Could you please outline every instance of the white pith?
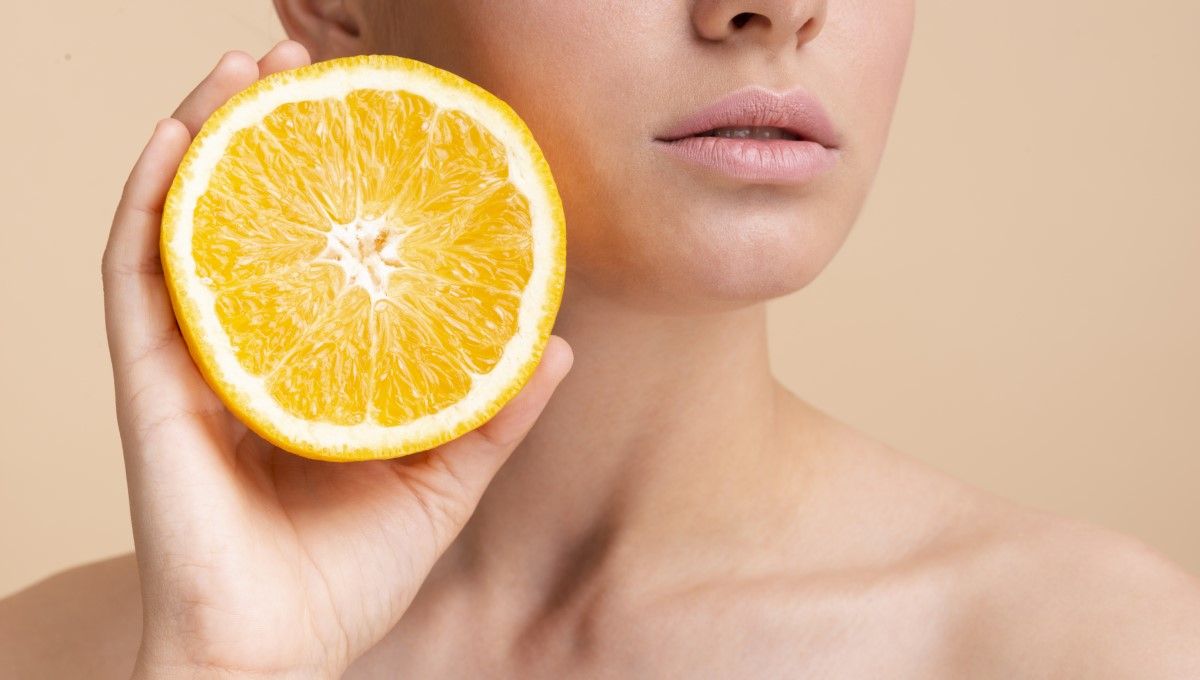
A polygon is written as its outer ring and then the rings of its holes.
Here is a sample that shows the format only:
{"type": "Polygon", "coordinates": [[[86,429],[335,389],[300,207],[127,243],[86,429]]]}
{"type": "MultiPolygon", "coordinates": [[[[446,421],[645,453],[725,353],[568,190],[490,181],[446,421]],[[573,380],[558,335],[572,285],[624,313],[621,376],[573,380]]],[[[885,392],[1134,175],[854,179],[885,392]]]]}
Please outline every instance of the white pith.
{"type": "MultiPolygon", "coordinates": [[[[181,283],[177,290],[197,309],[197,338],[212,349],[215,376],[234,390],[247,407],[301,446],[335,453],[339,450],[369,448],[385,449],[436,436],[475,416],[483,405],[493,402],[512,384],[534,350],[552,286],[557,227],[547,189],[540,181],[535,160],[524,146],[524,136],[500,112],[468,90],[455,89],[422,72],[362,67],[352,70],[331,70],[307,80],[287,82],[261,91],[254,99],[246,100],[208,134],[197,141],[190,173],[182,178],[177,223],[166,247],[181,283]],[[532,224],[533,268],[518,309],[517,330],[504,349],[501,358],[489,373],[474,376],[471,390],[463,399],[440,411],[402,425],[386,426],[370,420],[350,426],[304,420],[285,411],[266,390],[264,379],[247,373],[238,360],[232,345],[215,312],[215,295],[208,283],[198,278],[191,253],[194,209],[234,133],[256,123],[280,105],[296,101],[344,97],[355,89],[368,89],[413,91],[442,109],[459,109],[488,129],[507,147],[509,180],[528,200],[532,224]]],[[[320,257],[341,265],[350,285],[363,285],[375,300],[382,298],[387,275],[396,268],[386,262],[402,235],[390,237],[379,251],[369,249],[365,258],[351,246],[376,234],[382,225],[366,217],[346,225],[331,225],[327,247],[320,257]]]]}
{"type": "Polygon", "coordinates": [[[332,223],[326,235],[327,243],[325,250],[317,256],[317,260],[331,263],[341,268],[348,284],[361,286],[371,297],[372,303],[387,297],[387,283],[391,273],[398,268],[388,260],[395,262],[400,243],[403,239],[403,232],[393,227],[393,220],[389,218],[360,218],[346,224],[332,223]],[[374,243],[381,232],[387,235],[383,247],[376,249],[374,243]]]}

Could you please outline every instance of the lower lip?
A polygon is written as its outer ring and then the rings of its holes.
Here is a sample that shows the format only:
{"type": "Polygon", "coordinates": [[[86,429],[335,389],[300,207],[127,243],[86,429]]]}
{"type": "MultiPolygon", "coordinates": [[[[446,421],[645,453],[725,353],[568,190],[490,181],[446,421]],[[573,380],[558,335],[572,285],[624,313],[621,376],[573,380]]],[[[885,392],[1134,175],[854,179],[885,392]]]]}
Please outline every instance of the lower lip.
{"type": "Polygon", "coordinates": [[[832,169],[837,161],[837,150],[827,148],[816,142],[800,140],[769,140],[707,136],[693,136],[670,141],[655,140],[667,153],[735,179],[749,182],[779,184],[798,184],[807,182],[832,169]]]}

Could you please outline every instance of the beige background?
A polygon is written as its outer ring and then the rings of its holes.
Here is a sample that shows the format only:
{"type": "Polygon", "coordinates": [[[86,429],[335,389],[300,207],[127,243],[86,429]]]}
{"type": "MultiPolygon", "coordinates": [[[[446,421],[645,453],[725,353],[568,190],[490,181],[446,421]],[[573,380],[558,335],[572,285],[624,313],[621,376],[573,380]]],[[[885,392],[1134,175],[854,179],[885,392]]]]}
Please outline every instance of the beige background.
{"type": "MultiPolygon", "coordinates": [[[[1003,3],[921,0],[912,56],[888,152],[863,217],[839,258],[811,288],[773,305],[772,331],[777,370],[792,388],[838,416],[973,483],[1011,498],[1135,534],[1195,571],[1200,571],[1200,289],[1200,43],[1194,40],[1200,6],[1195,0],[1150,0],[1136,5],[1092,0],[1013,0],[1003,3]]],[[[0,595],[69,565],[132,548],[102,323],[99,261],[111,214],[125,176],[150,131],[227,48],[261,51],[282,35],[267,0],[214,0],[206,2],[60,0],[52,3],[11,3],[6,41],[0,42],[0,82],[6,95],[0,113],[0,196],[6,218],[0,233],[0,408],[0,595]]]]}

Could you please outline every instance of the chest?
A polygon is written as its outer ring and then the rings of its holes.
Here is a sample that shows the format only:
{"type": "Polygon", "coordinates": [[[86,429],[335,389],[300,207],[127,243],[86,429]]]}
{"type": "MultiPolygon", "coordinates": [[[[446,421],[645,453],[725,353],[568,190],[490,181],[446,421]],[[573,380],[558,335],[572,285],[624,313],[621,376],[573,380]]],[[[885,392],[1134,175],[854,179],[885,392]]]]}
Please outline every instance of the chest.
{"type": "Polygon", "coordinates": [[[795,594],[771,598],[752,592],[697,596],[588,619],[567,619],[502,644],[485,629],[464,627],[451,634],[421,636],[380,649],[360,660],[345,678],[392,678],[401,675],[424,678],[519,678],[523,680],[575,678],[626,680],[688,678],[878,678],[926,680],[955,677],[954,624],[947,610],[935,599],[917,592],[810,593],[803,599],[795,594]]]}

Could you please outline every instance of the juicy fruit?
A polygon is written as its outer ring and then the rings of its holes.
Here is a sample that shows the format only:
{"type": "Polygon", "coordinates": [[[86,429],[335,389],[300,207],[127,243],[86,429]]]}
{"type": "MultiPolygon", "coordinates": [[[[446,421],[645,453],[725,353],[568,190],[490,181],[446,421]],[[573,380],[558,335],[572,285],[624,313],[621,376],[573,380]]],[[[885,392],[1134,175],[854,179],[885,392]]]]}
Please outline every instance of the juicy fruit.
{"type": "Polygon", "coordinates": [[[398,57],[370,55],[328,61],[266,77],[219,109],[200,131],[180,166],[164,209],[162,240],[164,269],[180,326],[198,367],[227,406],[260,435],[293,453],[332,461],[393,457],[432,447],[485,422],[519,390],[539,360],[560,302],[565,261],[565,227],[560,200],[544,158],[523,122],[503,102],[467,81],[423,63],[398,57]]]}

